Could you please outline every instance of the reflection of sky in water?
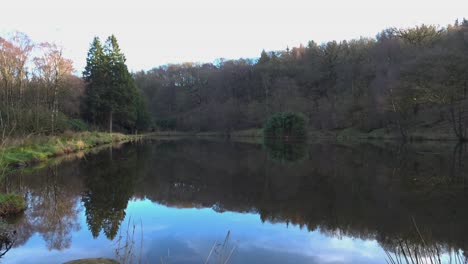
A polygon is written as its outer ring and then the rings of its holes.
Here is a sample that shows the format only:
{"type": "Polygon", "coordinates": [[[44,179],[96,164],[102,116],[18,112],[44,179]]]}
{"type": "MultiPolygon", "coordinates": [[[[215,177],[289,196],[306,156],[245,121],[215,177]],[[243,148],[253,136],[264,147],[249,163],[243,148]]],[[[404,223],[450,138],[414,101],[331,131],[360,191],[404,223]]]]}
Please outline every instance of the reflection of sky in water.
{"type": "MultiPolygon", "coordinates": [[[[145,201],[130,201],[126,211],[127,215],[121,226],[122,232],[126,230],[129,219],[137,225],[135,238],[136,248],[140,246],[140,218],[143,224],[144,237],[143,248],[143,260],[148,259],[150,263],[160,263],[162,257],[169,256],[169,263],[204,263],[215,241],[222,242],[228,230],[231,230],[231,245],[236,243],[237,247],[230,263],[385,263],[385,254],[376,241],[367,241],[345,237],[339,238],[326,236],[317,231],[309,232],[296,226],[288,226],[283,223],[274,224],[261,222],[259,215],[228,212],[218,213],[210,209],[185,209],[171,208],[145,201]]],[[[62,251],[53,250],[48,251],[42,238],[37,234],[31,237],[26,244],[7,253],[1,263],[60,263],[73,259],[89,257],[115,257],[115,251],[116,243],[109,240],[102,234],[95,240],[87,228],[84,207],[79,216],[80,230],[72,233],[72,240],[71,247],[62,251]]],[[[134,253],[139,255],[139,249],[134,253]]]]}

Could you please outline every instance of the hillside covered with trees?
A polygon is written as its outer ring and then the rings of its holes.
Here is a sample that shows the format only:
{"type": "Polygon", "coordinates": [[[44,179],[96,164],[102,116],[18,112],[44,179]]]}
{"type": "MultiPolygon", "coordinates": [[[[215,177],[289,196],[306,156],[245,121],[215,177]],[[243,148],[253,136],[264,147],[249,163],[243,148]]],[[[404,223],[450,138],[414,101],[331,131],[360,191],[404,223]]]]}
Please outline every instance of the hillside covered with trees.
{"type": "Polygon", "coordinates": [[[259,59],[219,60],[214,63],[190,63],[165,65],[145,72],[138,72],[134,75],[137,85],[146,98],[151,115],[159,129],[193,131],[230,131],[262,127],[265,120],[274,113],[287,111],[301,113],[306,116],[309,130],[340,130],[351,128],[364,132],[384,130],[405,138],[413,131],[450,135],[462,140],[466,139],[467,116],[468,60],[468,20],[462,20],[443,28],[435,26],[423,25],[405,29],[390,28],[382,31],[374,38],[362,38],[338,42],[334,40],[320,45],[312,41],[306,45],[280,51],[262,52],[259,59]]]}
{"type": "Polygon", "coordinates": [[[25,34],[17,33],[8,39],[0,38],[0,127],[3,134],[53,133],[72,129],[83,130],[94,128],[127,132],[143,131],[149,129],[199,132],[208,131],[226,132],[263,127],[266,119],[279,112],[291,112],[300,114],[306,118],[306,126],[309,131],[339,131],[350,129],[364,133],[379,131],[406,138],[416,132],[447,135],[463,140],[467,139],[468,111],[467,91],[468,85],[468,21],[464,19],[446,27],[423,25],[405,29],[390,28],[382,31],[374,38],[362,38],[339,42],[335,41],[319,44],[311,41],[306,45],[280,51],[262,51],[259,58],[231,60],[220,59],[212,63],[193,63],[171,64],[131,74],[115,37],[111,36],[102,44],[97,37],[92,41],[82,78],[75,76],[72,61],[62,56],[62,50],[57,45],[48,43],[35,43],[25,34]]]}

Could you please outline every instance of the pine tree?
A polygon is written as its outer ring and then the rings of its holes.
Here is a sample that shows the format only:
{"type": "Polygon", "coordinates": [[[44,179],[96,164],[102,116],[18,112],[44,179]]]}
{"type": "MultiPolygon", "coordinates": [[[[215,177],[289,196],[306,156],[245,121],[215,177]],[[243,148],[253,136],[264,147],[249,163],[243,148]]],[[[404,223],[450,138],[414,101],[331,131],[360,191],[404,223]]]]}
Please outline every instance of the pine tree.
{"type": "Polygon", "coordinates": [[[263,51],[262,49],[261,55],[258,61],[259,64],[264,64],[269,62],[270,61],[270,57],[269,56],[264,49],[263,51]]]}
{"type": "Polygon", "coordinates": [[[87,64],[83,76],[87,84],[84,113],[86,118],[91,121],[96,122],[103,127],[107,121],[110,133],[113,131],[113,126],[116,125],[127,130],[132,130],[136,129],[138,124],[139,129],[145,128],[149,122],[145,116],[147,116],[146,107],[143,100],[141,100],[133,78],[126,65],[126,60],[124,55],[121,51],[116,38],[113,34],[106,41],[104,46],[101,46],[98,38],[95,38],[91,46],[88,56],[87,64]]]}
{"type": "Polygon", "coordinates": [[[99,111],[101,106],[99,101],[100,97],[100,94],[104,88],[105,84],[105,58],[102,45],[98,37],[95,37],[92,42],[88,54],[87,60],[87,64],[83,73],[83,77],[86,83],[86,86],[84,102],[82,106],[82,111],[84,119],[89,121],[95,124],[100,121],[99,111]]]}
{"type": "Polygon", "coordinates": [[[136,106],[138,94],[132,77],[125,63],[126,59],[122,53],[114,35],[112,35],[107,40],[104,49],[106,55],[108,59],[109,73],[109,82],[110,84],[103,95],[103,104],[105,109],[109,116],[109,129],[111,133],[114,120],[114,113],[116,116],[116,123],[122,126],[130,129],[133,128],[136,120],[136,106]]]}

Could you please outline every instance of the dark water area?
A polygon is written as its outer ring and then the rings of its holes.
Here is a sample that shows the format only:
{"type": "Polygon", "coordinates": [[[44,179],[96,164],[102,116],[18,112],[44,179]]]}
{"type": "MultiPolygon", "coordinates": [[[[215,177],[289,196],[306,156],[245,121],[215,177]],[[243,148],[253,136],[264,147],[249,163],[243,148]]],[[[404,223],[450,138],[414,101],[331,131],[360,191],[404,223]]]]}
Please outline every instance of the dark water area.
{"type": "Polygon", "coordinates": [[[0,259],[0,263],[59,263],[84,257],[109,257],[118,259],[123,263],[384,263],[397,259],[410,261],[411,257],[427,261],[434,257],[447,264],[454,259],[464,260],[468,244],[468,172],[466,146],[410,145],[382,145],[360,144],[347,146],[328,143],[300,144],[271,142],[263,144],[193,139],[149,140],[106,149],[82,158],[8,176],[1,184],[2,191],[17,192],[26,196],[29,206],[24,214],[8,221],[17,234],[13,247],[0,259]]]}

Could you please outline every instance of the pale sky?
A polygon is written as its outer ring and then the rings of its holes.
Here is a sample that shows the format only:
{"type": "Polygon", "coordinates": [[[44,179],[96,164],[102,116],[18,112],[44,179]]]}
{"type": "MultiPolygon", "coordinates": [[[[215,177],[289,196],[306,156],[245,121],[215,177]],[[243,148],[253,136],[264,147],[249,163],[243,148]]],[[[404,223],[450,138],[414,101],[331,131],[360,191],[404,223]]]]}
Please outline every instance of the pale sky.
{"type": "Polygon", "coordinates": [[[62,45],[65,56],[73,60],[76,68],[80,73],[85,64],[86,54],[93,37],[98,36],[104,40],[109,34],[115,34],[126,57],[129,68],[134,71],[143,69],[147,70],[160,65],[190,61],[199,62],[209,62],[221,57],[230,59],[258,57],[262,49],[269,50],[280,50],[313,40],[319,43],[331,40],[339,40],[363,37],[373,37],[384,28],[393,27],[406,27],[424,23],[444,26],[459,18],[468,17],[468,0],[320,0],[289,0],[285,1],[273,0],[130,0],[125,1],[115,0],[0,0],[0,36],[5,36],[9,32],[17,30],[27,34],[36,42],[47,41],[62,45]]]}

